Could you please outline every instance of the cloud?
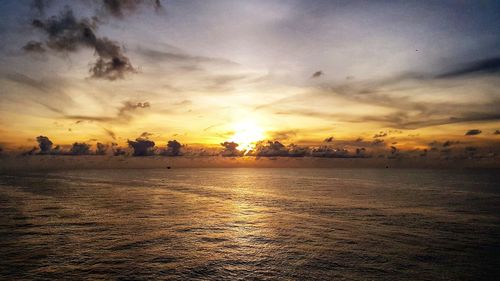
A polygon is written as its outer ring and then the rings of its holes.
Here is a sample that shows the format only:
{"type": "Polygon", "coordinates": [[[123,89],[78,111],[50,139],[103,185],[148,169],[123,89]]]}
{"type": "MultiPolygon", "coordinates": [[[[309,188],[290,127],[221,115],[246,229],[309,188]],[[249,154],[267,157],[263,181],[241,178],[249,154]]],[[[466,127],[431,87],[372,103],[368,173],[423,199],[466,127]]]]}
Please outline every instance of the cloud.
{"type": "Polygon", "coordinates": [[[447,147],[461,143],[458,141],[450,141],[448,140],[446,141],[442,144],[443,147],[447,147]]]}
{"type": "Polygon", "coordinates": [[[61,90],[66,84],[56,79],[46,79],[36,80],[26,75],[14,72],[6,74],[3,76],[9,80],[24,86],[30,87],[33,90],[25,91],[24,97],[30,97],[33,101],[51,111],[58,114],[64,114],[63,110],[59,109],[73,104],[73,100],[61,90]],[[38,95],[39,91],[45,94],[43,95],[38,95]]]}
{"type": "MultiPolygon", "coordinates": [[[[133,117],[135,113],[141,110],[150,108],[151,106],[149,102],[135,102],[127,101],[123,102],[122,106],[118,108],[118,113],[114,116],[97,116],[75,115],[64,115],[65,118],[68,119],[80,121],[85,120],[85,121],[106,122],[126,122],[130,121],[133,117]]],[[[105,129],[110,136],[115,139],[114,134],[111,134],[105,129]]]]}
{"type": "Polygon", "coordinates": [[[388,134],[385,132],[380,132],[376,134],[372,137],[375,138],[382,138],[387,136],[388,134]]]}
{"type": "Polygon", "coordinates": [[[105,155],[107,153],[108,145],[98,142],[97,141],[96,148],[96,155],[105,155]]]}
{"type": "MultiPolygon", "coordinates": [[[[329,120],[333,119],[349,123],[363,123],[370,122],[377,123],[382,126],[403,129],[416,129],[446,124],[500,120],[500,115],[497,110],[500,105],[500,99],[495,93],[499,81],[489,77],[487,81],[482,77],[476,76],[469,78],[474,80],[467,81],[447,78],[439,78],[435,75],[424,73],[414,73],[409,72],[380,79],[351,81],[334,84],[321,84],[300,93],[275,100],[269,103],[256,106],[254,110],[270,109],[276,114],[301,115],[329,120]],[[336,105],[344,101],[350,104],[380,108],[384,110],[361,111],[356,113],[340,111],[320,111],[302,106],[290,109],[290,105],[303,104],[304,100],[321,101],[324,105],[330,101],[336,105]],[[469,102],[464,98],[449,99],[444,98],[436,99],[427,97],[429,92],[435,92],[449,97],[453,94],[463,95],[466,90],[479,91],[479,98],[469,102]]],[[[494,65],[495,60],[490,60],[490,64],[494,65]]],[[[457,69],[451,69],[447,72],[455,71],[457,69]]]]}
{"type": "Polygon", "coordinates": [[[242,156],[243,154],[244,153],[236,149],[240,145],[234,142],[226,142],[228,141],[221,143],[221,146],[225,147],[221,154],[223,156],[229,157],[233,157],[242,156]]]}
{"type": "Polygon", "coordinates": [[[148,138],[154,134],[147,132],[143,132],[140,136],[140,138],[148,139],[148,138]]]}
{"type": "Polygon", "coordinates": [[[43,53],[46,51],[41,42],[31,41],[30,41],[22,47],[23,50],[27,52],[42,53],[43,53]]]}
{"type": "Polygon", "coordinates": [[[114,140],[116,140],[116,135],[112,130],[105,128],[102,129],[114,140]]]}
{"type": "Polygon", "coordinates": [[[40,150],[40,154],[47,154],[51,152],[53,143],[52,142],[48,137],[44,136],[38,136],[36,139],[38,143],[40,150]]]}
{"type": "Polygon", "coordinates": [[[465,134],[466,136],[470,136],[477,135],[481,134],[482,131],[477,129],[470,129],[472,130],[468,130],[465,134]]]}
{"type": "Polygon", "coordinates": [[[467,75],[490,74],[500,73],[500,57],[492,57],[487,59],[471,62],[459,68],[437,75],[436,78],[454,78],[463,76],[467,75]]]}
{"type": "Polygon", "coordinates": [[[283,156],[287,156],[288,154],[288,150],[281,142],[277,141],[262,141],[257,144],[255,149],[252,153],[253,155],[258,156],[270,157],[283,156]]]}
{"type": "Polygon", "coordinates": [[[41,14],[43,14],[45,10],[48,3],[48,0],[33,0],[31,4],[31,8],[36,10],[41,14]]]}
{"type": "Polygon", "coordinates": [[[500,135],[500,130],[495,130],[493,134],[496,135],[500,135]]]}
{"type": "MultiPolygon", "coordinates": [[[[82,47],[94,49],[97,58],[96,62],[89,69],[92,78],[105,79],[110,80],[123,79],[125,74],[137,72],[131,64],[118,43],[105,37],[101,38],[96,36],[95,31],[98,26],[98,21],[96,18],[90,19],[85,18],[81,19],[76,19],[72,11],[68,7],[58,16],[53,16],[44,20],[36,19],[32,21],[33,27],[43,31],[48,35],[45,45],[50,49],[57,52],[74,52],[82,47]]],[[[26,51],[40,51],[41,43],[38,42],[34,43],[31,42],[23,47],[26,51]]]]}
{"type": "Polygon", "coordinates": [[[329,143],[333,142],[334,138],[335,137],[331,136],[329,137],[324,140],[324,142],[329,143]]]}
{"type": "Polygon", "coordinates": [[[132,12],[136,10],[140,5],[149,5],[153,6],[157,10],[162,7],[160,0],[102,0],[102,3],[105,9],[112,15],[119,18],[123,18],[126,11],[127,12],[132,12]]]}
{"type": "Polygon", "coordinates": [[[312,78],[318,78],[323,75],[325,74],[321,71],[317,71],[313,73],[311,77],[312,78]]]}
{"type": "Polygon", "coordinates": [[[90,154],[90,145],[86,143],[84,143],[74,142],[70,150],[70,154],[75,155],[85,155],[90,154]]]}
{"type": "Polygon", "coordinates": [[[159,62],[157,61],[176,63],[183,63],[188,65],[209,64],[214,64],[224,66],[238,66],[239,64],[233,61],[222,58],[209,57],[201,56],[195,56],[183,53],[177,50],[174,52],[163,51],[142,47],[136,51],[141,55],[146,58],[152,61],[159,62]]]}
{"type": "Polygon", "coordinates": [[[135,141],[127,140],[129,147],[133,148],[134,152],[133,151],[133,156],[149,156],[154,154],[153,147],[154,149],[155,144],[154,142],[146,139],[137,138],[135,141]]]}
{"type": "Polygon", "coordinates": [[[167,149],[166,154],[172,156],[178,156],[181,154],[181,150],[182,144],[180,143],[176,140],[171,140],[173,141],[168,141],[167,145],[167,149]]]}
{"type": "Polygon", "coordinates": [[[293,138],[297,135],[298,131],[296,130],[283,130],[279,131],[275,131],[270,133],[271,134],[271,138],[280,141],[284,141],[289,140],[293,138]]]}

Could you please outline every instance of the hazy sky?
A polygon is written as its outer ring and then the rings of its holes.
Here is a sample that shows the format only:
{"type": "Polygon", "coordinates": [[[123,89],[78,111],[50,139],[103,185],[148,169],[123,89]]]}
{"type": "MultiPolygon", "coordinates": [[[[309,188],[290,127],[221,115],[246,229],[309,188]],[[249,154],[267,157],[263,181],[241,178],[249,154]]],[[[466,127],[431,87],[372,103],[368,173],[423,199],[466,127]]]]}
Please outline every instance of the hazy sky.
{"type": "Polygon", "coordinates": [[[7,146],[33,146],[35,136],[46,135],[60,144],[94,140],[123,143],[146,132],[160,145],[174,138],[183,143],[217,144],[223,141],[258,138],[277,139],[285,143],[318,143],[331,136],[338,140],[373,139],[376,134],[387,134],[402,147],[422,147],[434,140],[459,140],[498,145],[500,121],[500,1],[494,1],[245,1],[159,1],[120,1],[121,5],[95,0],[67,1],[0,1],[0,144],[7,146]]]}

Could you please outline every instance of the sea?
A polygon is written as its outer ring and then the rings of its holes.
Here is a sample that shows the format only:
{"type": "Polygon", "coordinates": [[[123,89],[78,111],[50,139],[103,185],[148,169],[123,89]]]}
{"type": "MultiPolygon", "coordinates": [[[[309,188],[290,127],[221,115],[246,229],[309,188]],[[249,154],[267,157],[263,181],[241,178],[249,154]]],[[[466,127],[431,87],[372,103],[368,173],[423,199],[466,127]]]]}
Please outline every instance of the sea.
{"type": "Polygon", "coordinates": [[[497,170],[346,169],[309,169],[220,168],[216,169],[130,169],[78,170],[4,173],[0,175],[0,280],[500,280],[500,174],[497,170]]]}

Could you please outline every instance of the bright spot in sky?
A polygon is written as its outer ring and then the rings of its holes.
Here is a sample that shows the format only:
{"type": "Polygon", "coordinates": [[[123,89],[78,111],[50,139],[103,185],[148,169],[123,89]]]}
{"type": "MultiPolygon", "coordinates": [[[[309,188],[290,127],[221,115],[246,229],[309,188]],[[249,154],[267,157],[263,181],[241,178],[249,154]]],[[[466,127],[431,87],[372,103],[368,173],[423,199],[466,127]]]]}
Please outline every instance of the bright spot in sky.
{"type": "Polygon", "coordinates": [[[229,141],[235,142],[240,145],[236,148],[241,151],[247,151],[253,149],[258,141],[264,140],[265,138],[264,130],[253,121],[251,120],[246,120],[241,122],[234,124],[233,129],[235,133],[234,134],[229,141]]]}

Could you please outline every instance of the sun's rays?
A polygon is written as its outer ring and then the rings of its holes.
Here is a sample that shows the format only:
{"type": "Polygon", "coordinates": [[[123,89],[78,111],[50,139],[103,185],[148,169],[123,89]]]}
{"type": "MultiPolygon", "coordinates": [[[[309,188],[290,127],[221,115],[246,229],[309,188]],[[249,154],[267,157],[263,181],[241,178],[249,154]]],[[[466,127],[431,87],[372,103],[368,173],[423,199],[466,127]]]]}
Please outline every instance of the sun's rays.
{"type": "Polygon", "coordinates": [[[240,145],[236,148],[241,151],[248,151],[253,149],[258,141],[265,139],[265,132],[255,121],[251,120],[245,120],[234,124],[233,127],[234,135],[228,140],[240,145]]]}

